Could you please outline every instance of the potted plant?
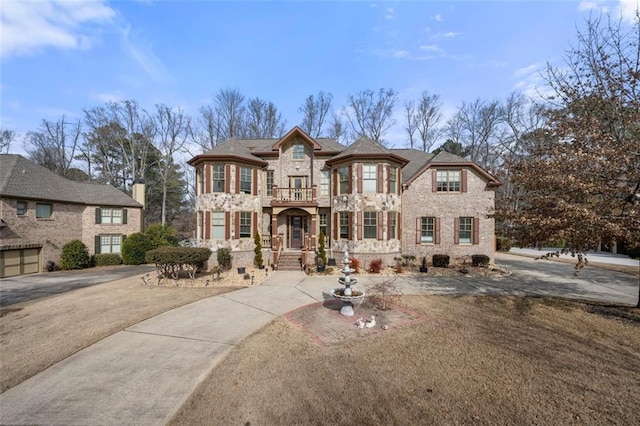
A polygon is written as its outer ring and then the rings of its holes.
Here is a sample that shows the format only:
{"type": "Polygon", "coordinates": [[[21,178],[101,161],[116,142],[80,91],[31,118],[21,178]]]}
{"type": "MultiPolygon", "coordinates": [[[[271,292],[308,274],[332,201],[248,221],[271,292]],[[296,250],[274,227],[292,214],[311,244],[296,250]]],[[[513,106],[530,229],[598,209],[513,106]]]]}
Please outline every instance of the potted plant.
{"type": "Polygon", "coordinates": [[[262,252],[261,238],[259,233],[256,231],[254,238],[255,247],[254,250],[254,263],[257,268],[262,269],[264,268],[262,252]]]}
{"type": "Polygon", "coordinates": [[[317,272],[324,272],[327,264],[327,258],[325,248],[325,234],[321,230],[318,239],[318,253],[316,258],[317,272]]]}
{"type": "Polygon", "coordinates": [[[420,270],[421,273],[428,273],[427,260],[426,256],[423,256],[422,261],[422,263],[419,270],[420,270]]]}

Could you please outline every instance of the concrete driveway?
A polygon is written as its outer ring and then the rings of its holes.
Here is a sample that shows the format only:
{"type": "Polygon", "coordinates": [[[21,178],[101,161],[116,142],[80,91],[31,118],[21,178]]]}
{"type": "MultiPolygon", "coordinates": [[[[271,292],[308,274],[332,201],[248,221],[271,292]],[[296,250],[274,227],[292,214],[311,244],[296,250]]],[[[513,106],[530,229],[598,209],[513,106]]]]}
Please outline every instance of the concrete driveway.
{"type": "MultiPolygon", "coordinates": [[[[508,267],[512,274],[504,277],[484,278],[460,276],[456,277],[422,277],[418,274],[400,277],[396,283],[404,294],[519,295],[531,295],[548,296],[634,306],[638,303],[640,279],[630,274],[592,267],[585,267],[576,278],[573,274],[575,265],[545,260],[535,260],[531,258],[500,253],[496,253],[496,263],[508,267]]],[[[365,285],[370,281],[385,279],[381,277],[368,277],[360,282],[365,285]]]]}
{"type": "Polygon", "coordinates": [[[149,265],[140,265],[138,266],[122,266],[111,268],[90,269],[26,275],[0,279],[0,307],[37,299],[77,289],[120,279],[152,271],[156,267],[149,265]]]}

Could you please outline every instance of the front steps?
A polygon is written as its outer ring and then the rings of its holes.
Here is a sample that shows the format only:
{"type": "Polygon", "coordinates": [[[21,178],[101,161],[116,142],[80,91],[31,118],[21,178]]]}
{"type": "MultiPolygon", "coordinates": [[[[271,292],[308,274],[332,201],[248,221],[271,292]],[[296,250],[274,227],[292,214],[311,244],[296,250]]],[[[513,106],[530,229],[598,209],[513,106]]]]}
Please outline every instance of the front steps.
{"type": "Polygon", "coordinates": [[[278,259],[277,270],[284,271],[297,271],[301,270],[301,263],[300,261],[302,254],[301,252],[285,252],[283,251],[278,259]]]}

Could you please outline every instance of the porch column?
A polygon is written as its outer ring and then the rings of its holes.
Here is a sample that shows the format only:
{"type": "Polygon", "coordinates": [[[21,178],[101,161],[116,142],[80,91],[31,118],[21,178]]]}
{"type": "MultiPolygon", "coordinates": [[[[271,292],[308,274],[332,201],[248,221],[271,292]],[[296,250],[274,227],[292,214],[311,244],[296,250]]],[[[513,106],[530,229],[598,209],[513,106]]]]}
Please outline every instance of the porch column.
{"type": "Polygon", "coordinates": [[[311,219],[310,236],[311,241],[310,242],[311,250],[315,251],[317,247],[317,213],[311,215],[311,219]]]}
{"type": "MultiPolygon", "coordinates": [[[[279,241],[277,232],[278,228],[278,222],[277,217],[278,215],[274,212],[272,215],[272,221],[271,234],[273,263],[277,266],[278,260],[278,255],[279,247],[281,242],[279,241]]],[[[275,191],[275,187],[274,190],[275,191]]]]}

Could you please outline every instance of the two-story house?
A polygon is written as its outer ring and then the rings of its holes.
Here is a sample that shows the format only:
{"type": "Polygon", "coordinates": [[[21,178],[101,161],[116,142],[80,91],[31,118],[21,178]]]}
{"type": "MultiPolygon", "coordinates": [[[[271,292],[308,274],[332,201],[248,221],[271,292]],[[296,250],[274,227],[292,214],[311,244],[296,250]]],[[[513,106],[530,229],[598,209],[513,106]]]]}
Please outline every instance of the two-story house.
{"type": "Polygon", "coordinates": [[[250,140],[231,139],[188,161],[196,170],[196,239],[199,245],[211,248],[214,252],[220,247],[230,247],[237,266],[252,264],[255,232],[261,234],[266,262],[277,264],[282,251],[298,252],[303,261],[312,261],[321,231],[325,234],[330,257],[340,258],[345,250],[365,263],[378,258],[389,264],[402,253],[421,257],[440,253],[459,258],[473,254],[484,254],[494,257],[494,221],[489,217],[494,207],[494,188],[500,184],[493,176],[472,162],[445,152],[435,155],[408,149],[389,149],[367,138],[361,138],[346,147],[331,139],[312,138],[297,126],[281,138],[250,140]]]}
{"type": "Polygon", "coordinates": [[[62,246],[73,239],[81,240],[89,249],[90,253],[120,253],[122,241],[129,234],[142,231],[144,184],[137,184],[133,192],[139,194],[141,203],[110,185],[74,182],[64,178],[18,155],[4,153],[0,158],[0,278],[43,271],[49,262],[59,263],[62,246]]]}

